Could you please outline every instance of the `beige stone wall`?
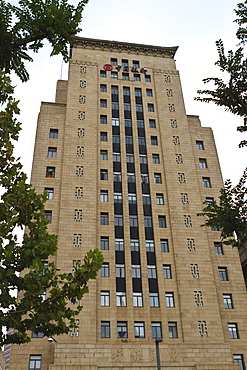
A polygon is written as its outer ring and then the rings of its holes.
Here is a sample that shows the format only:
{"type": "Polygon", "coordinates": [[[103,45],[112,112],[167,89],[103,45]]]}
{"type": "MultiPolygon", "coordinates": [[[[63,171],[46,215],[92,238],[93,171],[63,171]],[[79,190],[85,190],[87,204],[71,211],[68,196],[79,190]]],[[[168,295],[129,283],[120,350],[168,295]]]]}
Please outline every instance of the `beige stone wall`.
{"type": "Polygon", "coordinates": [[[79,39],[84,45],[77,44],[73,50],[68,81],[59,81],[57,86],[56,103],[42,103],[39,117],[33,163],[32,182],[37,191],[42,192],[45,187],[54,187],[54,199],[47,201],[47,208],[53,212],[53,219],[48,231],[58,234],[57,266],[63,271],[71,271],[73,260],[82,260],[85,252],[100,245],[100,236],[109,236],[109,250],[104,251],[105,261],[110,263],[110,277],[90,282],[90,293],[83,298],[83,310],[78,317],[80,321],[78,336],[63,335],[57,338],[58,343],[48,343],[46,339],[33,339],[29,345],[14,346],[10,369],[27,370],[29,354],[42,354],[42,370],[74,370],[102,368],[128,368],[137,366],[140,370],[154,367],[156,359],[154,341],[151,330],[151,322],[162,322],[163,341],[160,346],[162,369],[185,370],[237,370],[239,365],[233,364],[233,354],[243,354],[247,359],[246,346],[246,292],[237,251],[223,246],[224,255],[215,255],[214,242],[220,242],[220,233],[199,227],[203,221],[198,215],[207,196],[217,198],[222,180],[212,129],[201,126],[198,116],[186,116],[179,74],[170,53],[175,49],[149,47],[79,39]],[[118,85],[119,93],[123,209],[125,244],[125,266],[127,307],[117,307],[115,302],[116,284],[115,271],[113,173],[112,154],[111,85],[118,85]],[[131,92],[134,152],[143,298],[143,307],[132,307],[132,279],[129,226],[129,215],[123,103],[123,87],[129,87],[131,92]],[[135,88],[142,88],[147,156],[148,164],[160,306],[155,308],[150,307],[149,298],[140,166],[137,123],[135,113],[135,88]],[[121,79],[121,71],[118,79],[112,79],[108,70],[106,78],[100,78],[100,71],[113,58],[130,60],[138,60],[151,77],[151,82],[146,82],[143,73],[140,81],[135,81],[131,71],[129,81],[121,79]],[[128,321],[128,339],[117,338],[117,321],[128,321]],[[111,321],[111,338],[100,338],[100,321],[111,321]],[[134,321],[145,321],[145,338],[134,338],[134,321]],[[100,290],[110,290],[110,307],[100,307],[100,290]],[[178,338],[168,338],[168,321],[178,322],[178,338]],[[228,322],[238,323],[239,339],[229,339],[228,322]],[[222,293],[233,294],[234,309],[224,309],[222,293]],[[166,308],[165,292],[174,292],[175,308],[166,308]],[[218,266],[227,267],[229,281],[219,281],[218,266]],[[200,337],[198,329],[198,321],[206,321],[208,336],[200,337]],[[172,279],[163,279],[163,264],[170,264],[172,268],[172,279]],[[45,178],[46,166],[56,166],[56,178],[45,178]],[[195,306],[194,291],[202,292],[204,306],[195,306]],[[109,226],[100,225],[100,212],[109,212],[109,226]],[[160,239],[169,239],[169,253],[160,252],[160,239]],[[57,158],[47,158],[48,146],[57,147],[57,158]],[[108,190],[109,199],[107,203],[100,202],[100,190],[108,190]],[[166,215],[167,228],[159,228],[158,215],[166,215]],[[74,234],[82,234],[81,247],[74,247],[73,240],[74,234]],[[59,132],[58,140],[49,138],[49,128],[57,128],[59,132]],[[99,180],[101,168],[108,170],[108,181],[99,180]],[[156,205],[156,193],[164,194],[164,205],[156,205]],[[75,209],[82,211],[82,222],[74,222],[75,209]],[[108,161],[100,161],[100,150],[108,150],[108,161]],[[211,188],[204,188],[201,177],[210,177],[211,188]],[[83,187],[83,199],[76,199],[75,193],[77,187],[83,187]],[[194,239],[195,251],[188,251],[187,239],[194,239]],[[100,124],[99,115],[108,115],[108,125],[100,124]],[[154,183],[154,173],[161,173],[162,184],[154,183]],[[197,265],[199,277],[192,277],[191,265],[197,265]],[[100,131],[107,132],[108,141],[100,141],[100,131]],[[153,164],[152,154],[159,154],[160,164],[153,164]],[[200,158],[207,160],[207,168],[200,168],[199,163],[200,158]],[[196,140],[203,141],[204,150],[197,150],[196,140]],[[107,92],[99,92],[99,84],[107,84],[107,92]],[[156,128],[149,128],[149,119],[156,119],[156,128]],[[158,146],[151,145],[151,136],[157,136],[158,146]],[[77,176],[77,166],[83,166],[83,176],[77,176]],[[107,108],[100,107],[100,99],[107,99],[107,108]],[[184,193],[188,198],[188,204],[182,204],[181,197],[184,193]],[[152,89],[153,97],[146,96],[146,89],[152,89]],[[154,104],[154,112],[149,112],[147,104],[154,104]],[[190,218],[192,225],[185,225],[185,216],[190,218]],[[185,182],[179,182],[179,174],[184,174],[185,182]],[[84,150],[84,156],[78,155],[78,150],[84,150]]]}

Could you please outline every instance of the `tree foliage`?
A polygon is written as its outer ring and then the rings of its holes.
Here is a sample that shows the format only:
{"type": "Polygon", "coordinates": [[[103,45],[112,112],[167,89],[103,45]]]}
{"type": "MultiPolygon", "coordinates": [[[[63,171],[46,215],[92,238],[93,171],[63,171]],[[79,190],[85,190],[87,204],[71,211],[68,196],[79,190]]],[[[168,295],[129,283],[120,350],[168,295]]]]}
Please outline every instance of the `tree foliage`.
{"type": "Polygon", "coordinates": [[[28,73],[25,68],[24,61],[32,59],[27,53],[28,49],[36,51],[42,46],[42,39],[47,38],[53,46],[52,54],[62,53],[63,57],[68,58],[67,47],[73,39],[73,34],[79,30],[78,26],[81,19],[81,11],[87,0],[81,1],[76,9],[64,0],[48,0],[43,2],[39,0],[21,0],[19,8],[4,2],[0,0],[0,40],[1,44],[0,51],[0,182],[2,194],[0,204],[0,299],[1,306],[0,315],[0,345],[11,343],[22,344],[30,341],[30,332],[38,333],[42,332],[44,336],[49,336],[67,333],[71,327],[75,327],[75,316],[83,309],[79,302],[84,294],[88,292],[88,280],[96,278],[96,274],[103,262],[103,257],[99,249],[91,250],[85,255],[82,266],[78,260],[72,272],[62,273],[56,268],[54,263],[57,247],[57,236],[48,234],[47,227],[48,221],[45,216],[44,211],[47,194],[36,194],[35,190],[27,182],[27,176],[23,173],[21,163],[13,154],[15,141],[18,140],[21,125],[17,118],[19,114],[18,102],[14,97],[14,89],[11,84],[9,73],[14,70],[23,81],[28,80],[28,73]],[[25,227],[26,231],[20,243],[17,237],[17,230],[25,227]],[[19,294],[17,300],[15,294],[17,290],[19,294]]]}
{"type": "Polygon", "coordinates": [[[65,61],[68,61],[69,55],[69,45],[74,41],[74,35],[80,31],[79,25],[82,18],[82,12],[84,7],[88,0],[81,0],[76,8],[72,5],[68,4],[67,0],[20,0],[18,7],[2,0],[0,0],[0,68],[6,73],[13,71],[19,76],[22,81],[28,81],[29,75],[24,64],[25,61],[33,61],[32,57],[28,54],[28,50],[36,52],[43,47],[43,42],[45,39],[49,41],[52,47],[51,55],[62,54],[65,61]]]}
{"type": "Polygon", "coordinates": [[[216,227],[221,231],[221,236],[225,244],[231,245],[238,248],[242,247],[247,249],[247,190],[246,186],[247,178],[247,168],[238,183],[234,188],[230,180],[226,180],[224,188],[220,190],[219,201],[205,202],[204,201],[205,207],[202,212],[197,215],[200,216],[206,216],[207,219],[203,226],[216,227]]]}
{"type": "MultiPolygon", "coordinates": [[[[214,86],[214,89],[198,90],[197,93],[202,95],[206,95],[206,97],[196,97],[195,100],[201,101],[207,103],[212,102],[219,106],[223,106],[225,110],[244,118],[243,119],[243,125],[236,127],[238,131],[243,132],[247,131],[247,60],[244,55],[244,47],[239,47],[234,53],[231,49],[226,56],[224,48],[224,44],[222,40],[218,40],[216,43],[219,60],[215,63],[220,69],[220,71],[224,73],[224,77],[227,76],[226,81],[222,78],[213,77],[204,79],[203,82],[206,84],[212,82],[214,86]]],[[[247,26],[243,27],[247,22],[247,0],[243,3],[238,4],[238,9],[234,11],[238,17],[235,21],[240,26],[237,32],[238,39],[244,44],[247,39],[247,26]]],[[[247,146],[247,140],[241,140],[239,147],[247,146]]]]}
{"type": "MultiPolygon", "coordinates": [[[[234,21],[240,26],[236,35],[242,45],[234,53],[231,49],[226,56],[223,40],[218,40],[216,43],[219,60],[215,63],[227,78],[226,81],[220,78],[207,78],[203,80],[204,84],[213,82],[215,88],[211,90],[199,90],[198,93],[206,96],[194,98],[197,100],[208,103],[212,102],[219,106],[223,106],[226,110],[243,118],[243,125],[236,127],[238,131],[243,132],[247,131],[247,60],[244,55],[244,46],[247,40],[247,0],[242,3],[239,3],[235,12],[238,18],[234,21]]],[[[203,226],[217,227],[221,232],[221,236],[225,244],[229,244],[235,247],[239,247],[247,248],[247,191],[246,187],[247,175],[247,168],[238,183],[234,188],[231,181],[227,180],[223,189],[220,190],[220,196],[218,201],[209,202],[205,202],[205,208],[197,215],[206,217],[206,221],[203,226]]],[[[247,146],[247,140],[241,140],[239,147],[247,146]]]]}

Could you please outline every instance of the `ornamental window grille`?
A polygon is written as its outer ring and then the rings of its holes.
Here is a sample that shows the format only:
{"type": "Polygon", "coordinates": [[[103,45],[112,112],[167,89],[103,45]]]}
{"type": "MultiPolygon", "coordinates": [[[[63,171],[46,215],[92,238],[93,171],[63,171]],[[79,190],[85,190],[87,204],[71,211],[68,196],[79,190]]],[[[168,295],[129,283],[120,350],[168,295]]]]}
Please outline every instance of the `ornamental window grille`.
{"type": "Polygon", "coordinates": [[[85,120],[85,111],[78,111],[78,120],[85,120]]]}
{"type": "Polygon", "coordinates": [[[179,136],[173,136],[173,143],[174,145],[179,146],[180,144],[180,140],[179,136]]]}
{"type": "Polygon", "coordinates": [[[82,88],[86,88],[86,81],[84,80],[80,80],[80,82],[79,87],[82,88]]]}
{"type": "Polygon", "coordinates": [[[78,135],[77,133],[78,138],[84,138],[84,134],[85,132],[84,128],[78,128],[78,135]]]}
{"type": "Polygon", "coordinates": [[[208,331],[206,323],[206,321],[198,321],[198,329],[200,337],[208,337],[208,331]]]}
{"type": "Polygon", "coordinates": [[[166,83],[170,83],[171,81],[171,76],[169,75],[164,75],[164,79],[166,83]]]}
{"type": "Polygon", "coordinates": [[[83,199],[83,187],[75,187],[75,198],[78,199],[83,199]]]}
{"type": "Polygon", "coordinates": [[[79,96],[78,100],[80,104],[85,104],[86,102],[86,96],[84,95],[79,95],[79,96]]]}
{"type": "Polygon", "coordinates": [[[178,128],[177,121],[176,119],[170,119],[170,124],[171,128],[178,128]]]}
{"type": "Polygon", "coordinates": [[[185,174],[183,173],[178,173],[178,182],[181,183],[186,183],[186,181],[185,174]]]}
{"type": "Polygon", "coordinates": [[[83,167],[84,166],[76,166],[76,172],[75,170],[76,176],[77,177],[83,177],[84,172],[83,167]]]}
{"type": "Polygon", "coordinates": [[[199,273],[198,264],[190,264],[190,270],[192,279],[193,278],[199,278],[199,273]]]}
{"type": "Polygon", "coordinates": [[[180,198],[181,196],[181,203],[184,205],[188,205],[189,203],[188,194],[186,193],[181,193],[180,198]]]}
{"type": "Polygon", "coordinates": [[[168,97],[173,97],[173,93],[172,89],[166,89],[166,93],[168,97]]]}
{"type": "Polygon", "coordinates": [[[175,154],[175,162],[178,164],[183,164],[183,159],[182,154],[175,154]]]}
{"type": "Polygon", "coordinates": [[[77,152],[76,153],[78,157],[84,157],[84,147],[82,146],[77,146],[77,152]]]}
{"type": "Polygon", "coordinates": [[[74,222],[82,222],[82,210],[78,209],[80,210],[75,209],[77,210],[74,210],[74,222]]]}
{"type": "Polygon", "coordinates": [[[174,104],[168,104],[168,111],[171,112],[175,112],[175,108],[174,104]]]}
{"type": "Polygon", "coordinates": [[[70,328],[70,336],[79,336],[79,329],[80,321],[81,320],[77,319],[75,321],[75,326],[72,328],[70,328]]]}
{"type": "Polygon", "coordinates": [[[200,291],[194,291],[194,301],[196,306],[202,306],[204,305],[203,301],[202,292],[200,291]]]}
{"type": "Polygon", "coordinates": [[[74,234],[73,239],[73,246],[76,247],[81,247],[82,245],[82,234],[74,234]]]}
{"type": "Polygon", "coordinates": [[[193,238],[189,238],[185,241],[187,241],[187,245],[189,253],[190,252],[194,252],[196,251],[195,240],[193,238]]]}
{"type": "Polygon", "coordinates": [[[192,228],[192,223],[191,216],[189,215],[184,215],[184,225],[185,227],[189,227],[192,228]]]}
{"type": "Polygon", "coordinates": [[[86,74],[86,70],[87,72],[86,66],[80,66],[80,74],[86,74]]]}

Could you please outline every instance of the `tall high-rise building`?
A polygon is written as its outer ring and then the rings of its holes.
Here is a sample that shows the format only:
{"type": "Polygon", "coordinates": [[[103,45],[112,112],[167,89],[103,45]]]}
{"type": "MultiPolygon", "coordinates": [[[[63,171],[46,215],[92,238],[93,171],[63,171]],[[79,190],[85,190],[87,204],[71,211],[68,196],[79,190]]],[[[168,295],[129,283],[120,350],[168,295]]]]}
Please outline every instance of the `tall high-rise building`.
{"type": "Polygon", "coordinates": [[[71,53],[68,81],[57,81],[56,103],[42,103],[38,122],[31,182],[38,192],[48,191],[46,214],[50,221],[49,231],[58,235],[57,266],[63,271],[72,271],[75,260],[82,260],[87,250],[97,247],[103,252],[105,260],[97,280],[90,282],[90,293],[83,298],[83,309],[77,320],[78,326],[67,335],[56,337],[57,342],[50,343],[41,334],[33,337],[30,344],[12,347],[9,369],[28,370],[69,370],[120,369],[134,367],[141,369],[156,367],[156,338],[163,338],[159,344],[161,365],[165,370],[243,370],[247,351],[247,311],[246,291],[237,250],[222,245],[219,230],[202,227],[203,219],[197,216],[204,201],[210,202],[218,197],[222,179],[212,129],[200,125],[199,117],[186,115],[180,80],[174,59],[177,47],[160,47],[76,37],[71,53]]]}

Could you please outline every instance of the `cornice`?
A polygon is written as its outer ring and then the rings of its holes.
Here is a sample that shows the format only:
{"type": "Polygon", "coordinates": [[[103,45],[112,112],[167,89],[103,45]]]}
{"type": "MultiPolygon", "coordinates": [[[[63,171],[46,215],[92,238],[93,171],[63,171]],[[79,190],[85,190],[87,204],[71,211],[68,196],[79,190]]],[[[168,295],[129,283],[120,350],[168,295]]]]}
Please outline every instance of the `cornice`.
{"type": "Polygon", "coordinates": [[[114,52],[125,52],[138,55],[144,55],[148,56],[159,57],[174,58],[176,52],[179,47],[164,47],[148,45],[140,44],[135,44],[122,42],[102,40],[98,39],[93,39],[78,37],[76,37],[73,44],[73,48],[79,48],[98,50],[106,50],[114,52]]]}

